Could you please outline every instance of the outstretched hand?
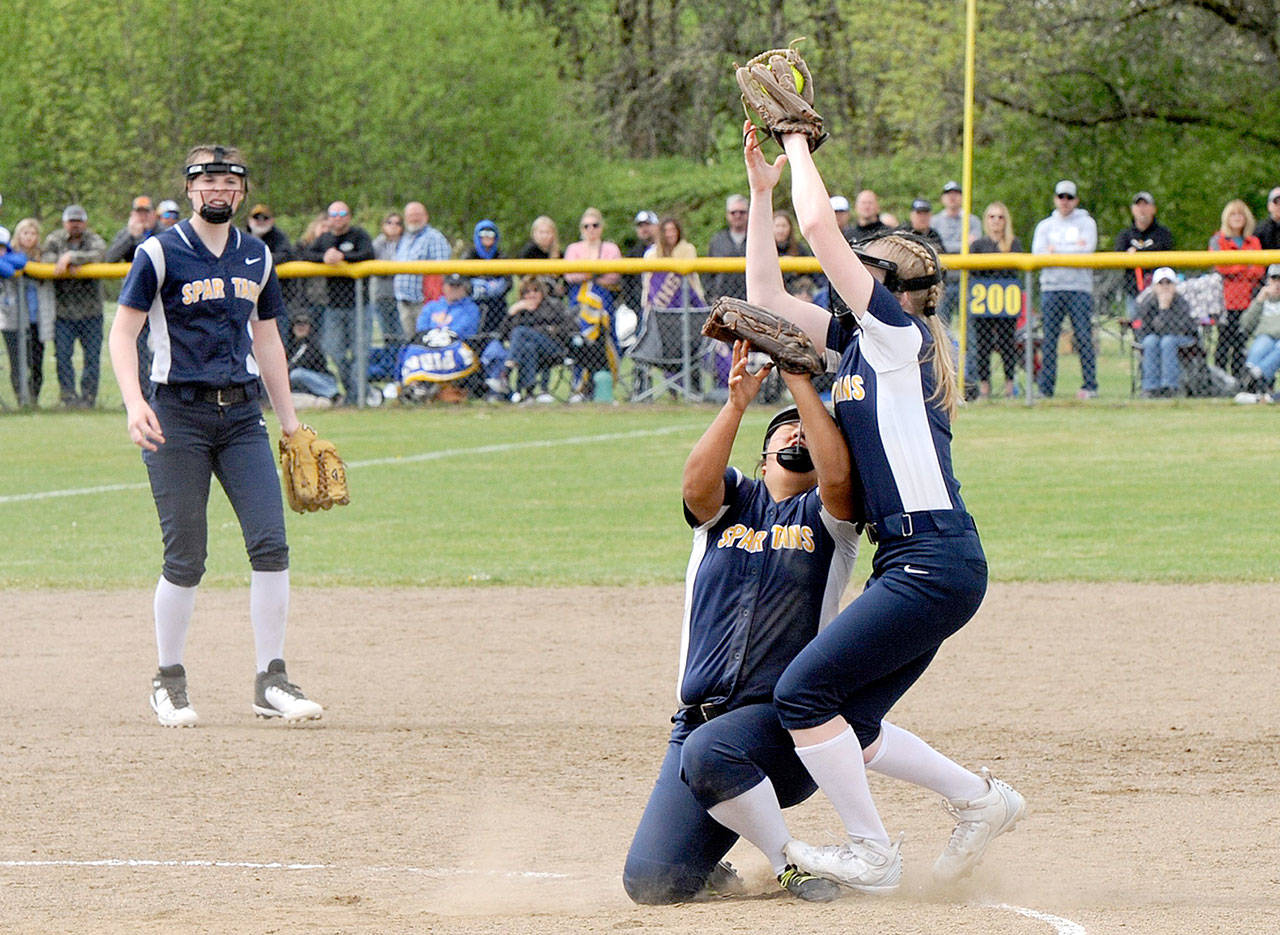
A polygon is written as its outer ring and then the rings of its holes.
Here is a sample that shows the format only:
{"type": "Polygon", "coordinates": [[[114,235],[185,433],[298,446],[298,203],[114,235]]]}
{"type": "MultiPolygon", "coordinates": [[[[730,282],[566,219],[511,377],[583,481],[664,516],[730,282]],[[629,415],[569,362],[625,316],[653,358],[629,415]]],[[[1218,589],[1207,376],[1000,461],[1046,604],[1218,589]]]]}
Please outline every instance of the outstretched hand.
{"type": "Polygon", "coordinates": [[[752,192],[771,192],[778,183],[788,158],[784,152],[771,163],[765,157],[760,147],[757,128],[749,119],[744,124],[743,142],[744,158],[750,188],[752,192]]]}
{"type": "Polygon", "coordinates": [[[756,397],[764,381],[773,368],[772,362],[766,364],[758,371],[753,373],[748,370],[748,362],[750,347],[746,341],[738,340],[733,343],[732,364],[728,380],[729,402],[743,412],[756,397]]]}

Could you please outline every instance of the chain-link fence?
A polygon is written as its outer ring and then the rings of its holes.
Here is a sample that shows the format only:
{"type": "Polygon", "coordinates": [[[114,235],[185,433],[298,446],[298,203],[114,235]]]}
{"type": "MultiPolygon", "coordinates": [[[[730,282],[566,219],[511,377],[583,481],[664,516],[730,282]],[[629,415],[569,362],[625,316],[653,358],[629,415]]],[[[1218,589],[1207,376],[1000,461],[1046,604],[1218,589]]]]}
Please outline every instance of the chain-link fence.
{"type": "MultiPolygon", "coordinates": [[[[1280,259],[1271,253],[1232,258],[1259,265],[1225,276],[1213,269],[1216,253],[1143,255],[1146,270],[1133,270],[1131,254],[1047,258],[1010,254],[944,258],[969,272],[951,327],[964,358],[965,393],[969,399],[1015,397],[1030,404],[1037,398],[1104,395],[1211,397],[1270,393],[1280,361],[1280,351],[1264,332],[1260,307],[1268,303],[1280,315],[1280,281],[1267,285],[1265,264],[1280,259]],[[1051,262],[1068,264],[1081,276],[1067,288],[1055,277],[1044,287],[1040,270],[1051,262]],[[1153,286],[1151,269],[1158,262],[1176,263],[1173,287],[1153,286]]],[[[463,398],[717,401],[725,397],[728,350],[699,336],[706,303],[691,274],[741,270],[739,257],[695,260],[370,262],[339,266],[296,262],[279,267],[289,317],[279,322],[287,349],[297,348],[299,320],[307,319],[324,368],[323,382],[300,375],[294,389],[309,396],[366,406],[401,397],[405,352],[413,335],[404,333],[405,308],[384,285],[393,273],[418,273],[438,287],[441,275],[540,274],[551,282],[568,271],[624,272],[645,285],[644,273],[667,272],[678,283],[664,307],[646,303],[641,293],[568,290],[561,329],[543,328],[555,340],[528,340],[516,351],[512,327],[458,336],[455,344],[425,350],[442,368],[438,382],[459,382],[463,398]],[[520,376],[521,363],[535,377],[531,385],[520,376]],[[640,309],[626,301],[639,295],[640,309]]],[[[82,267],[75,277],[55,278],[38,263],[25,275],[0,283],[0,327],[7,351],[0,363],[0,407],[60,404],[69,407],[98,405],[105,326],[113,310],[104,306],[101,279],[122,278],[127,266],[102,264],[82,267]]],[[[788,272],[818,272],[815,260],[787,258],[788,272]]],[[[146,331],[139,343],[141,379],[147,381],[146,331]]],[[[781,386],[767,386],[761,397],[770,402],[782,394],[781,386]]]]}

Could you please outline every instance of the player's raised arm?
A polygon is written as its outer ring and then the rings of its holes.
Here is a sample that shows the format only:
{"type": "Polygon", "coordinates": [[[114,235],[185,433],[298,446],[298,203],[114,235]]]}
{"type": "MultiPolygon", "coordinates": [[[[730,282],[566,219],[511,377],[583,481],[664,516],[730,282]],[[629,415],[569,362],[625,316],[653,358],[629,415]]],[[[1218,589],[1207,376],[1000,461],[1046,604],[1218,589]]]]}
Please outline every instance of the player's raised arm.
{"type": "Polygon", "coordinates": [[[736,341],[733,348],[733,359],[728,384],[730,397],[690,452],[684,467],[682,483],[682,496],[688,510],[700,524],[710,520],[724,503],[724,476],[743,414],[757,394],[773,364],[768,364],[755,374],[748,370],[748,348],[745,342],[736,341]]]}
{"type": "Polygon", "coordinates": [[[837,520],[851,521],[857,517],[850,453],[837,424],[828,412],[808,375],[792,373],[782,370],[782,377],[792,395],[804,429],[804,438],[816,470],[820,497],[825,508],[837,520]]]}

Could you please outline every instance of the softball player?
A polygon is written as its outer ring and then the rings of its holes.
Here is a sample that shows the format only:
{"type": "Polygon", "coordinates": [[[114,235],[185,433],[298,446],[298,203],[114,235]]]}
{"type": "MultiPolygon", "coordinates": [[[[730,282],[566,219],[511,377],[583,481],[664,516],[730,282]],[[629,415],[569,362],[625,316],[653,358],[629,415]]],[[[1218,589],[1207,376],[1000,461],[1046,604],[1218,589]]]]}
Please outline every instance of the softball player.
{"type": "Polygon", "coordinates": [[[187,632],[207,552],[207,505],[211,475],[216,475],[240,522],[251,566],[250,613],[258,662],[253,709],[259,716],[290,721],[321,718],[323,709],[288,680],[282,657],[289,595],[288,557],[280,485],[258,396],[263,383],[286,437],[298,428],[281,339],[274,318],[285,311],[270,251],[262,241],[232,227],[229,221],[247,193],[247,170],[236,148],[201,145],[189,151],[183,175],[194,215],[141,243],[124,284],[109,341],[112,362],[125,404],[130,438],[142,449],[164,541],[164,563],[153,599],[159,670],[152,682],[151,705],[162,726],[191,726],[199,719],[189,700],[183,658],[187,632]],[[150,393],[145,399],[138,376],[136,338],[144,323],[149,323],[153,356],[150,393]]]}
{"type": "Polygon", "coordinates": [[[837,429],[807,377],[789,377],[797,404],[774,417],[766,431],[760,481],[750,480],[727,464],[742,415],[769,371],[748,373],[746,344],[735,344],[729,400],[691,452],[683,473],[684,514],[695,534],[688,570],[677,691],[679,705],[664,762],[626,860],[623,883],[630,897],[641,904],[687,901],[708,886],[723,889],[727,871],[717,864],[741,835],[766,853],[782,886],[801,899],[823,902],[840,894],[839,886],[789,867],[782,851],[790,839],[780,808],[805,800],[816,788],[797,757],[771,703],[776,678],[835,611],[856,559],[858,534],[848,453],[837,429]]]}
{"type": "Polygon", "coordinates": [[[1026,810],[1022,797],[1007,784],[959,766],[910,733],[883,721],[885,714],[924,671],[944,639],[964,625],[978,609],[987,585],[987,564],[974,522],[966,511],[951,465],[950,428],[958,397],[949,337],[934,311],[943,289],[943,271],[932,248],[914,237],[894,235],[873,241],[857,254],[842,236],[804,136],[783,136],[785,154],[770,165],[760,151],[753,126],[744,124],[744,154],[751,191],[747,252],[748,298],[800,325],[836,364],[832,395],[836,416],[861,482],[868,535],[878,546],[867,588],[795,657],[777,683],[774,702],[806,768],[839,813],[849,837],[844,843],[823,848],[790,841],[785,853],[799,868],[863,891],[896,889],[901,875],[900,842],[892,843],[873,805],[863,765],[939,792],[958,824],[933,870],[941,881],[952,881],[972,871],[993,838],[1013,827],[1026,810]],[[851,312],[838,316],[786,294],[771,236],[772,192],[787,160],[791,165],[793,202],[804,235],[851,312]]]}

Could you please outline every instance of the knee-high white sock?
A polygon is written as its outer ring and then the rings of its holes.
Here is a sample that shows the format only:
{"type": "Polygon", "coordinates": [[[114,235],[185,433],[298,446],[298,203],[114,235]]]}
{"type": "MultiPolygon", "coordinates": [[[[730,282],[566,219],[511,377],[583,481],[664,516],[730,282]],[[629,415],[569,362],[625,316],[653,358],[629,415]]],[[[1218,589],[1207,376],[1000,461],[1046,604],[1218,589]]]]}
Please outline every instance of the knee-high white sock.
{"type": "Polygon", "coordinates": [[[830,740],[812,746],[796,747],[796,752],[814,780],[833,805],[850,836],[874,840],[887,846],[891,841],[875,808],[868,785],[861,747],[852,728],[846,728],[841,734],[830,740]]]}
{"type": "Polygon", "coordinates": [[[251,575],[250,598],[250,615],[254,635],[257,671],[264,673],[272,660],[284,657],[284,643],[289,601],[289,574],[287,570],[270,572],[253,571],[251,575]]]}
{"type": "Polygon", "coordinates": [[[758,784],[740,795],[711,807],[708,811],[712,818],[759,848],[770,861],[775,875],[782,873],[787,863],[782,851],[790,838],[775,790],[767,776],[758,784]]]}
{"type": "Polygon", "coordinates": [[[988,791],[987,784],[981,777],[956,763],[934,749],[915,734],[883,720],[879,749],[866,766],[885,775],[925,787],[949,799],[968,800],[980,797],[988,791]]]}
{"type": "Polygon", "coordinates": [[[158,661],[160,667],[182,664],[188,629],[193,612],[197,587],[181,587],[170,582],[162,576],[158,581],[153,602],[158,661]]]}

